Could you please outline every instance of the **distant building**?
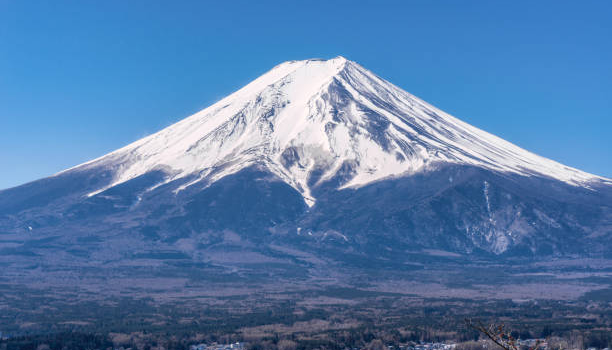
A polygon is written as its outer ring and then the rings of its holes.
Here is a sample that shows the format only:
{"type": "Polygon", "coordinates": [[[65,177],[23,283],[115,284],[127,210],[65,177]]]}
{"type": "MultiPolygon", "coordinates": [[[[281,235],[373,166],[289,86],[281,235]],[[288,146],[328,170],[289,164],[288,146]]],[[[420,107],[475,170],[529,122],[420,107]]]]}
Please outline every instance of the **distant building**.
{"type": "Polygon", "coordinates": [[[190,348],[190,350],[244,350],[245,348],[245,343],[239,342],[235,342],[237,343],[227,344],[214,344],[208,345],[204,343],[193,345],[190,348]]]}

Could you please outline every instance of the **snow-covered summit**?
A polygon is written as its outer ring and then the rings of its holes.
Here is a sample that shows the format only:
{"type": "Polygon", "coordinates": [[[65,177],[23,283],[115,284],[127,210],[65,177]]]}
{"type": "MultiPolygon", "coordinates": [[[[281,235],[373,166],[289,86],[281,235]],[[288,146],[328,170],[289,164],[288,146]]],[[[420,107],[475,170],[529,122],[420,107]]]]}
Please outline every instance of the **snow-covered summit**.
{"type": "Polygon", "coordinates": [[[441,163],[467,164],[503,172],[550,177],[578,186],[588,186],[592,181],[612,183],[610,180],[592,175],[536,155],[495,136],[456,119],[375,75],[356,63],[339,56],[329,60],[315,59],[282,63],[239,90],[207,108],[160,131],[104,156],[72,169],[103,166],[113,170],[114,179],[111,185],[90,193],[93,195],[151,171],[161,169],[169,174],[163,183],[194,174],[194,179],[175,190],[179,191],[199,181],[213,182],[252,165],[264,166],[302,194],[309,205],[314,203],[311,189],[341,173],[340,187],[360,186],[389,177],[405,175],[434,168],[441,163]]]}

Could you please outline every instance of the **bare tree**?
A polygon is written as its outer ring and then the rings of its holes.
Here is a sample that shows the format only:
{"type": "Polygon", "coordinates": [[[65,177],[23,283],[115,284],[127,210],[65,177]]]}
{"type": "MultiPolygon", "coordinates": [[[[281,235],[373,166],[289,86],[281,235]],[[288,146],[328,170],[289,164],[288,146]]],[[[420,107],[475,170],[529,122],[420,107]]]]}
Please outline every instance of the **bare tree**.
{"type": "MultiPolygon", "coordinates": [[[[520,347],[517,343],[517,339],[514,338],[506,328],[504,324],[494,324],[494,323],[486,325],[479,321],[475,321],[471,319],[466,319],[465,322],[468,327],[476,330],[483,334],[495,344],[505,350],[520,350],[520,347]]],[[[530,350],[538,350],[542,344],[542,340],[537,340],[535,344],[528,349],[530,350]]]]}
{"type": "Polygon", "coordinates": [[[367,346],[367,348],[374,350],[384,350],[385,348],[384,344],[383,343],[380,339],[373,339],[367,346]]]}

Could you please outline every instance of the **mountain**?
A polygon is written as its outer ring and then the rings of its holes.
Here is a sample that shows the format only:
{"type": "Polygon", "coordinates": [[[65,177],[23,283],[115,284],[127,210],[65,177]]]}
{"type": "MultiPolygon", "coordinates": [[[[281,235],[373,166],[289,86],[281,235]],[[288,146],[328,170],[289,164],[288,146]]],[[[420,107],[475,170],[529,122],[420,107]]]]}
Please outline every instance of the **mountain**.
{"type": "Polygon", "coordinates": [[[101,157],[40,180],[0,192],[0,263],[19,274],[30,268],[34,276],[60,266],[64,271],[87,267],[105,268],[161,266],[178,263],[233,269],[265,263],[326,268],[330,266],[372,267],[376,266],[405,267],[420,254],[475,259],[562,257],[609,257],[612,253],[612,180],[592,175],[534,154],[464,122],[432,106],[341,56],[328,60],[289,61],[279,65],[236,92],[209,107],[158,132],[101,157]]]}
{"type": "Polygon", "coordinates": [[[112,171],[113,181],[87,195],[93,195],[155,170],[165,171],[166,175],[156,186],[196,174],[196,178],[180,187],[177,192],[202,180],[213,182],[255,164],[262,165],[301,194],[311,207],[317,200],[311,195],[314,187],[334,177],[342,169],[350,172],[350,177],[345,177],[339,188],[360,187],[379,180],[411,174],[445,163],[472,165],[490,170],[529,176],[545,176],[578,186],[587,186],[591,183],[611,185],[610,180],[585,173],[538,156],[460,121],[379,78],[356,63],[338,57],[330,60],[291,61],[281,64],[235,93],[213,105],[159,132],[102,157],[69,170],[105,168],[112,171]]]}

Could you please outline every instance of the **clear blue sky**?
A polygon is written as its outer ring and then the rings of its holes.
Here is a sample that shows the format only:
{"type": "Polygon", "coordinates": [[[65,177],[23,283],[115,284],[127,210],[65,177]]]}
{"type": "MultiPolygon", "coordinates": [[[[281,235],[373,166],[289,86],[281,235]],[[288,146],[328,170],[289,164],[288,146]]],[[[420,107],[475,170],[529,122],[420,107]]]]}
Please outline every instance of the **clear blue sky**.
{"type": "Polygon", "coordinates": [[[10,187],[45,176],[112,151],[198,111],[240,87],[282,61],[317,57],[328,58],[342,55],[357,62],[399,86],[463,120],[539,154],[592,173],[612,177],[612,1],[301,1],[217,1],[0,1],[0,188],[10,187]]]}

